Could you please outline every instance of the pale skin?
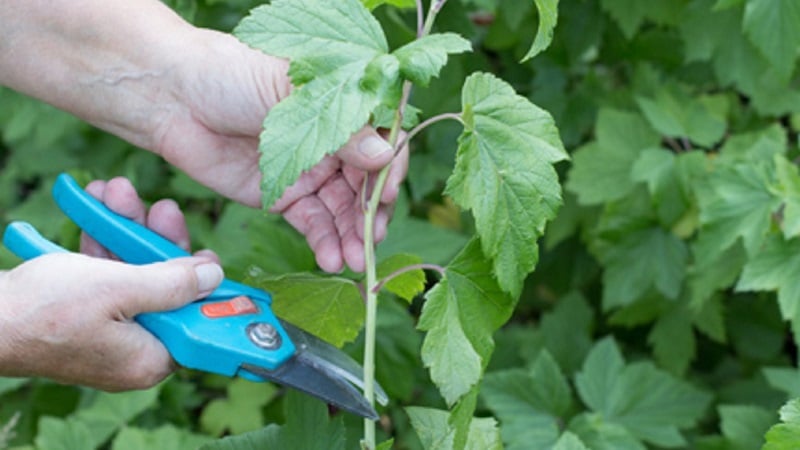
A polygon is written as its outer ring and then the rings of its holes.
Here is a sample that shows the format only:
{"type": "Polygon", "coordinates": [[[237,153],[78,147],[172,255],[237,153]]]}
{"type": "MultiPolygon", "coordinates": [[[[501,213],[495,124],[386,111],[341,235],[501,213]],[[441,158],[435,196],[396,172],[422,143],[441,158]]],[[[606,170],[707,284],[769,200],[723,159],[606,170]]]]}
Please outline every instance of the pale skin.
{"type": "MultiPolygon", "coordinates": [[[[218,193],[248,206],[261,207],[257,144],[263,118],[291,90],[286,61],[253,50],[226,34],[191,26],[157,0],[0,0],[0,84],[46,101],[161,157],[218,193]]],[[[162,345],[131,318],[141,312],[171,309],[203,296],[215,288],[223,276],[216,256],[207,250],[189,258],[136,267],[113,260],[95,241],[83,240],[81,254],[53,255],[36,258],[0,275],[0,376],[38,376],[110,390],[141,388],[155,384],[173,370],[175,365],[162,345]]],[[[376,224],[376,241],[384,238],[391,208],[407,169],[407,148],[396,154],[374,129],[365,126],[340,150],[301,176],[269,210],[280,215],[305,236],[322,270],[338,273],[346,265],[356,271],[364,271],[361,196],[364,177],[392,163],[376,224]]],[[[91,183],[86,189],[114,210],[147,225],[188,249],[189,238],[181,212],[174,202],[162,201],[147,210],[126,179],[91,183]]]]}

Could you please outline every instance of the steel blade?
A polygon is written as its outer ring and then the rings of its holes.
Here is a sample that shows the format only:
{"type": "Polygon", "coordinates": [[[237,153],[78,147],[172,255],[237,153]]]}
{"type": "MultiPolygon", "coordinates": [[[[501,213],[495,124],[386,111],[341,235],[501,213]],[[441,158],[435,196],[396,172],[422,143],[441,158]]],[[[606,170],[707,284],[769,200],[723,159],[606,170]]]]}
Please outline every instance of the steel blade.
{"type": "MultiPolygon", "coordinates": [[[[302,353],[306,359],[313,360],[313,365],[322,369],[331,376],[339,377],[346,380],[363,391],[364,387],[363,378],[363,367],[348,355],[331,344],[287,322],[280,320],[281,324],[297,347],[298,353],[302,353]]],[[[378,403],[385,406],[388,402],[388,396],[381,386],[376,381],[375,386],[375,396],[378,403]]]]}
{"type": "Polygon", "coordinates": [[[349,383],[338,377],[329,375],[327,371],[316,366],[313,357],[310,361],[300,352],[275,370],[270,370],[249,364],[242,364],[241,369],[268,380],[303,391],[341,409],[371,420],[378,420],[379,416],[375,410],[366,400],[360,392],[349,383]]]}

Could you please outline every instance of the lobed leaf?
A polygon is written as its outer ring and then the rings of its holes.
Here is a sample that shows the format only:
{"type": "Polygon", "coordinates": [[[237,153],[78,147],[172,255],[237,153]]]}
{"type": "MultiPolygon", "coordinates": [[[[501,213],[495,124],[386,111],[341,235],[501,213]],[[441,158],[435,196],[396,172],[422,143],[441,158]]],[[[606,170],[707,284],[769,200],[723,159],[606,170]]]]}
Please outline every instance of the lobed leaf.
{"type": "Polygon", "coordinates": [[[780,413],[781,423],[773,426],[768,430],[765,436],[766,442],[761,450],[790,450],[796,447],[800,439],[800,399],[793,399],[780,408],[780,413]]]}
{"type": "Polygon", "coordinates": [[[430,34],[415,40],[397,49],[392,53],[400,62],[400,70],[404,78],[422,86],[427,86],[431,78],[437,75],[447,61],[448,54],[468,52],[472,47],[471,43],[456,33],[442,33],[430,34]]]}
{"type": "MultiPolygon", "coordinates": [[[[453,449],[454,430],[448,424],[449,412],[423,407],[407,407],[406,411],[416,432],[425,450],[449,450],[453,449]]],[[[471,422],[466,443],[464,450],[499,450],[503,448],[495,420],[491,418],[475,418],[471,422]]]]}
{"type": "Polygon", "coordinates": [[[680,433],[680,429],[693,427],[703,415],[711,399],[709,395],[684,381],[673,377],[657,368],[649,361],[641,361],[626,365],[615,342],[610,338],[605,338],[596,344],[586,359],[583,369],[575,378],[576,387],[581,397],[593,411],[601,415],[602,420],[622,427],[637,438],[658,446],[671,447],[685,445],[686,441],[680,433]]]}
{"type": "Polygon", "coordinates": [[[477,73],[467,77],[462,94],[464,130],[460,137],[455,169],[447,182],[445,191],[461,207],[472,211],[484,253],[493,261],[493,271],[502,289],[514,296],[519,296],[523,280],[533,269],[538,259],[537,239],[543,234],[546,221],[554,218],[562,202],[559,181],[552,164],[568,158],[553,120],[549,114],[515,93],[511,86],[491,74],[477,73]]]}
{"type": "Polygon", "coordinates": [[[417,328],[428,332],[422,345],[422,361],[431,371],[431,378],[450,407],[478,383],[487,364],[494,347],[492,333],[510,317],[515,303],[498,285],[490,272],[490,263],[481,253],[479,240],[473,239],[448,267],[442,280],[426,294],[426,300],[417,328]]]}

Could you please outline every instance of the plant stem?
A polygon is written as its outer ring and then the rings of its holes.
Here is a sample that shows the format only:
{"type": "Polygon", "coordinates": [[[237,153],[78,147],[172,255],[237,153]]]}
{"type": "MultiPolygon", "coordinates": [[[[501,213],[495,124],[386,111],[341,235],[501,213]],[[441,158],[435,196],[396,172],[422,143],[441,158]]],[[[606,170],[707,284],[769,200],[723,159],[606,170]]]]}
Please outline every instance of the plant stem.
{"type": "MultiPolygon", "coordinates": [[[[377,320],[377,282],[374,236],[374,225],[384,187],[391,167],[391,163],[379,172],[368,203],[364,212],[364,253],[366,277],[366,291],[365,345],[363,366],[364,370],[364,396],[368,403],[374,406],[375,402],[375,352],[377,320]]],[[[402,126],[404,112],[412,87],[412,82],[406,81],[403,84],[403,94],[395,114],[388,141],[397,153],[402,147],[397,146],[402,126]]],[[[418,30],[418,39],[430,33],[436,16],[446,0],[432,0],[429,11],[421,30],[418,30]]],[[[374,450],[376,446],[375,425],[374,421],[365,418],[364,425],[364,438],[361,444],[363,450],[374,450]]],[[[417,1],[418,11],[421,11],[421,1],[417,1]]],[[[409,140],[404,138],[403,145],[409,140]]]]}

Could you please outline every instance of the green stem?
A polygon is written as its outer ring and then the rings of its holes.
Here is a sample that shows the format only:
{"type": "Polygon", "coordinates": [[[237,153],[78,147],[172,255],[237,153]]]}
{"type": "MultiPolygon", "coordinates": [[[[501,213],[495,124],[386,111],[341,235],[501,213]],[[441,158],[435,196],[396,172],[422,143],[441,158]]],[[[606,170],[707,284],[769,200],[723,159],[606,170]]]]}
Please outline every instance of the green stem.
{"type": "MultiPolygon", "coordinates": [[[[374,234],[374,225],[384,187],[391,167],[391,163],[379,172],[368,203],[364,212],[364,254],[366,277],[366,302],[364,368],[364,397],[370,405],[375,406],[375,354],[377,319],[377,289],[378,283],[376,269],[374,234]]],[[[400,149],[397,145],[401,130],[405,108],[409,98],[412,85],[408,80],[403,83],[403,94],[395,115],[388,140],[397,153],[400,149]]],[[[364,419],[364,439],[361,444],[363,450],[374,450],[376,446],[376,432],[374,420],[364,419]]],[[[432,0],[431,5],[422,30],[418,37],[422,37],[429,34],[436,16],[446,0],[432,0]]]]}

